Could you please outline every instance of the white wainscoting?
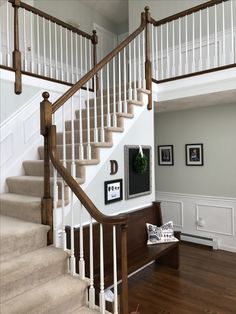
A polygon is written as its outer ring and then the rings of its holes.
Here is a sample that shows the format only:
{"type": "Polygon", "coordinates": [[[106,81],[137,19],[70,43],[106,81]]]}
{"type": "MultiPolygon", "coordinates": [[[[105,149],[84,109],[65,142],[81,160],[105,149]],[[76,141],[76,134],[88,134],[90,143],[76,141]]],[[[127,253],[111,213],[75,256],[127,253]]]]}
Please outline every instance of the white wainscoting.
{"type": "Polygon", "coordinates": [[[207,238],[217,239],[219,249],[236,252],[236,238],[235,233],[236,219],[235,215],[236,205],[236,198],[232,198],[211,196],[188,194],[166,192],[156,191],[156,200],[161,202],[162,213],[164,223],[172,219],[174,223],[175,229],[186,234],[207,238]]]}

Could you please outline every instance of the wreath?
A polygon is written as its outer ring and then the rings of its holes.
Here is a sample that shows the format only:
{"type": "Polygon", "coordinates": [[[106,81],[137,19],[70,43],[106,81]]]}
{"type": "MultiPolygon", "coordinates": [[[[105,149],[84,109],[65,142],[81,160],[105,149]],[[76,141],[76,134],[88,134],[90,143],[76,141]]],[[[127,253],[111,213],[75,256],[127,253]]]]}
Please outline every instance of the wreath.
{"type": "Polygon", "coordinates": [[[148,166],[148,159],[146,155],[144,153],[143,155],[142,149],[140,149],[138,154],[137,154],[135,158],[134,163],[135,172],[140,174],[144,174],[147,170],[148,166]]]}

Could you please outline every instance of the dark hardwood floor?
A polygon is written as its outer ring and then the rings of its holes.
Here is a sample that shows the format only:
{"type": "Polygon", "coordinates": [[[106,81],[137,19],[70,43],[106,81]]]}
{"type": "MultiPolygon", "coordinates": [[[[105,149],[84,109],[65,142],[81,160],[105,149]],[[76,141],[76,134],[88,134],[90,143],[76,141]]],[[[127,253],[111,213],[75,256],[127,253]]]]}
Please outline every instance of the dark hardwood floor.
{"type": "Polygon", "coordinates": [[[200,313],[217,314],[236,314],[236,253],[232,253],[223,251],[214,251],[210,248],[185,243],[181,243],[180,248],[180,266],[179,270],[171,269],[154,263],[138,273],[132,276],[129,280],[129,304],[130,312],[135,310],[139,303],[139,314],[196,314],[200,313]]]}

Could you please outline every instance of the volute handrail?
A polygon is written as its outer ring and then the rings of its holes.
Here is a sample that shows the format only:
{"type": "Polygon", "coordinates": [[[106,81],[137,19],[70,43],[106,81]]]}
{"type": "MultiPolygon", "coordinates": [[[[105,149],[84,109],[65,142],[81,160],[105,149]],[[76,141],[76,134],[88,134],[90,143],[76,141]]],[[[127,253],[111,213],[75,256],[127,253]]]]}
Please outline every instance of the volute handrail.
{"type": "Polygon", "coordinates": [[[156,27],[178,19],[180,18],[205,9],[221,3],[223,2],[227,2],[229,0],[211,0],[209,1],[204,3],[193,7],[189,9],[185,10],[160,20],[156,20],[152,18],[151,19],[151,23],[156,27]]]}
{"type": "Polygon", "coordinates": [[[76,83],[53,104],[52,105],[52,113],[56,112],[63,104],[67,101],[81,88],[92,78],[96,75],[99,70],[101,69],[110,61],[124,48],[136,37],[144,30],[147,23],[146,17],[145,16],[145,12],[141,12],[141,23],[139,27],[121,43],[114,49],[105,57],[92,69],[86,74],[76,83]]]}
{"type": "Polygon", "coordinates": [[[128,220],[128,214],[122,214],[118,215],[108,216],[104,214],[100,211],[97,208],[91,200],[76,181],[71,175],[69,171],[62,165],[58,156],[56,145],[56,127],[57,126],[53,125],[48,127],[48,136],[49,152],[50,158],[54,166],[59,173],[83,205],[87,210],[92,217],[98,222],[102,224],[126,225],[128,220]]]}
{"type": "Polygon", "coordinates": [[[67,23],[62,21],[59,19],[40,10],[26,3],[19,1],[16,5],[16,0],[8,0],[8,2],[9,2],[35,14],[48,20],[53,22],[78,34],[88,39],[93,40],[94,37],[93,36],[67,23]]]}

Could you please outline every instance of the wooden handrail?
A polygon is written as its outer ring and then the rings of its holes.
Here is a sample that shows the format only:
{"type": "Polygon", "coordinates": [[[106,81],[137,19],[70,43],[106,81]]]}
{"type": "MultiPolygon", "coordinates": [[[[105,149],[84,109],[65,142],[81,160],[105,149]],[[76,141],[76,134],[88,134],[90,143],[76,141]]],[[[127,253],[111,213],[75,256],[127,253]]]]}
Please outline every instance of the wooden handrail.
{"type": "Polygon", "coordinates": [[[63,104],[67,101],[83,86],[92,78],[96,75],[99,70],[101,69],[110,61],[137,36],[143,31],[145,27],[147,22],[146,21],[145,14],[146,13],[142,12],[141,17],[141,25],[129,36],[113,50],[105,57],[92,69],[86,74],[75,84],[65,93],[52,105],[52,113],[56,112],[63,104]]]}
{"type": "MultiPolygon", "coordinates": [[[[20,7],[37,15],[53,22],[78,34],[88,39],[93,40],[93,35],[91,35],[69,24],[60,20],[60,19],[54,17],[30,5],[20,1],[19,6],[20,7]]],[[[8,0],[11,4],[15,3],[15,0],[8,0]]]]}
{"type": "Polygon", "coordinates": [[[230,1],[228,0],[211,0],[207,2],[193,7],[189,9],[182,11],[178,13],[162,19],[158,21],[152,18],[151,19],[151,23],[155,26],[159,26],[167,23],[178,19],[185,16],[213,6],[217,4],[219,4],[223,2],[230,1]]]}
{"type": "Polygon", "coordinates": [[[52,125],[48,127],[48,141],[49,153],[52,163],[62,177],[89,213],[96,221],[102,224],[125,225],[127,225],[128,219],[128,214],[123,214],[111,216],[107,216],[100,212],[91,200],[83,190],[77,182],[71,175],[69,171],[63,166],[58,157],[56,146],[56,125],[52,125]]]}

